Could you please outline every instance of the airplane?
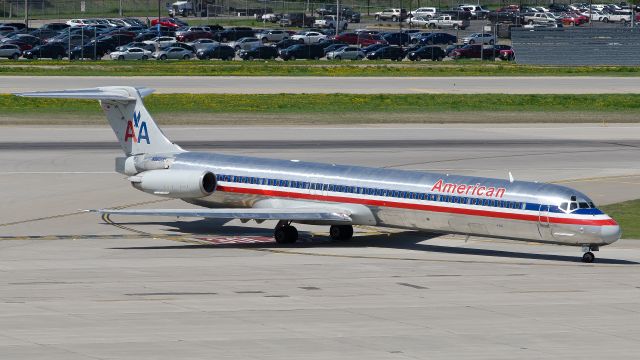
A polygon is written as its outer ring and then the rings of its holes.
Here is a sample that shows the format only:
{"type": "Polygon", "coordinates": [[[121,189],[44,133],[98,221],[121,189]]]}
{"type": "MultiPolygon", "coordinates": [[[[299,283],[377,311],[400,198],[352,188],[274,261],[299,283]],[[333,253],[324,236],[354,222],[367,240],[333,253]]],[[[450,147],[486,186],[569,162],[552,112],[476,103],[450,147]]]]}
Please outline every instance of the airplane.
{"type": "Polygon", "coordinates": [[[585,194],[564,186],[542,183],[501,179],[309,162],[187,151],[170,141],[156,124],[143,104],[143,98],[152,93],[153,89],[122,86],[109,86],[86,89],[17,93],[18,96],[98,100],[126,156],[115,158],[116,171],[125,175],[134,188],[158,196],[180,199],[203,209],[106,209],[94,210],[102,214],[189,217],[263,222],[275,220],[274,238],[279,245],[297,242],[298,232],[293,223],[329,226],[329,237],[337,242],[352,239],[354,225],[374,226],[575,246],[581,246],[583,251],[582,262],[591,263],[596,258],[592,252],[619,239],[622,233],[616,221],[601,211],[585,194]]]}

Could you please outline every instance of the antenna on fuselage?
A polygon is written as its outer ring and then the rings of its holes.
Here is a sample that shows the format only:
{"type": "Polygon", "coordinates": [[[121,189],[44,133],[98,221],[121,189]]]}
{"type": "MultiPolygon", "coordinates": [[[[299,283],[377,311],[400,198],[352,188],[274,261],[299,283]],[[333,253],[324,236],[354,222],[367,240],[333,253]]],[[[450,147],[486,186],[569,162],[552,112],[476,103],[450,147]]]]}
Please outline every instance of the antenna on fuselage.
{"type": "Polygon", "coordinates": [[[508,175],[509,175],[509,179],[510,183],[513,183],[514,182],[514,178],[511,172],[509,170],[508,175]]]}

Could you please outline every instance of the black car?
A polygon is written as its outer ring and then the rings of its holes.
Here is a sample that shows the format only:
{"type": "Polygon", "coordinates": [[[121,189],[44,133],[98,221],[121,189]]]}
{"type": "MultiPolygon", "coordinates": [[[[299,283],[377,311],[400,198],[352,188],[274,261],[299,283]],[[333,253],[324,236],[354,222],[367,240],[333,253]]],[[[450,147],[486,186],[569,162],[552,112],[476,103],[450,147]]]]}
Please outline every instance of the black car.
{"type": "Polygon", "coordinates": [[[302,59],[314,59],[316,60],[324,56],[324,52],[323,48],[315,44],[298,44],[290,47],[286,49],[280,50],[280,57],[285,61],[289,60],[302,59]]]}
{"type": "Polygon", "coordinates": [[[446,44],[450,45],[459,42],[456,36],[446,33],[432,33],[427,36],[419,38],[419,44],[430,45],[446,44]]]}
{"type": "Polygon", "coordinates": [[[235,41],[241,38],[246,37],[255,37],[255,31],[248,27],[233,27],[231,28],[225,29],[221,31],[217,32],[213,35],[213,39],[220,42],[224,42],[235,41]]]}
{"type": "Polygon", "coordinates": [[[219,59],[226,60],[232,60],[235,56],[235,51],[232,47],[225,45],[216,45],[200,50],[196,53],[197,58],[201,60],[219,59]]]}
{"type": "Polygon", "coordinates": [[[341,44],[348,45],[344,42],[339,40],[331,39],[326,39],[321,41],[316,44],[324,49],[332,45],[341,44]]]}
{"type": "Polygon", "coordinates": [[[402,48],[395,46],[390,46],[386,46],[379,49],[368,53],[367,55],[367,59],[371,60],[384,59],[388,59],[400,61],[404,58],[404,51],[402,48]]]}
{"type": "Polygon", "coordinates": [[[329,52],[338,50],[339,49],[348,46],[347,44],[333,44],[323,49],[325,55],[329,52]]]}
{"type": "Polygon", "coordinates": [[[382,38],[386,41],[391,45],[396,45],[401,46],[405,45],[409,43],[411,39],[409,34],[405,32],[395,32],[393,33],[388,33],[383,35],[382,38]]]}
{"type": "Polygon", "coordinates": [[[446,55],[444,51],[440,47],[436,46],[424,46],[416,50],[408,52],[407,58],[412,61],[419,61],[423,59],[429,59],[433,61],[441,61],[446,55]]]}
{"type": "Polygon", "coordinates": [[[389,46],[385,44],[373,44],[362,48],[362,51],[366,54],[377,50],[383,47],[389,46]]]}
{"type": "Polygon", "coordinates": [[[41,26],[40,29],[45,29],[49,30],[60,31],[66,29],[70,27],[71,26],[65,23],[48,23],[41,26]]]}
{"type": "Polygon", "coordinates": [[[125,45],[130,43],[133,41],[133,37],[125,34],[111,34],[107,35],[101,36],[97,38],[97,41],[101,41],[106,42],[112,44],[112,46],[111,50],[115,50],[116,47],[119,46],[125,45]]]}
{"type": "Polygon", "coordinates": [[[274,59],[279,56],[278,49],[272,46],[261,45],[248,50],[243,50],[239,51],[238,56],[244,60],[263,59],[274,59]]]}
{"type": "Polygon", "coordinates": [[[86,58],[97,60],[101,58],[106,54],[110,53],[115,47],[110,43],[103,41],[95,41],[95,40],[88,43],[83,46],[78,46],[74,48],[70,51],[69,56],[70,60],[86,58]]]}
{"type": "Polygon", "coordinates": [[[285,39],[276,43],[275,46],[278,49],[285,49],[289,47],[294,45],[299,44],[299,41],[290,39],[285,39]]]}
{"type": "Polygon", "coordinates": [[[23,57],[30,59],[46,58],[57,59],[61,59],[66,56],[66,48],[63,43],[53,42],[38,46],[24,52],[23,57]]]}

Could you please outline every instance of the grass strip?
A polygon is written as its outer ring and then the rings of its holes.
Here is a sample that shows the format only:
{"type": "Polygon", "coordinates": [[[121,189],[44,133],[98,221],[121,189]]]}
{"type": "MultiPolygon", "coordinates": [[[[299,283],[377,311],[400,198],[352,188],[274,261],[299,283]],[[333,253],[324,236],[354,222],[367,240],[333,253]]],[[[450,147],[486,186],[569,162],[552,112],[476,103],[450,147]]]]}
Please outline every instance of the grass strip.
{"type": "Polygon", "coordinates": [[[640,239],[640,199],[638,199],[602,206],[600,206],[600,209],[617,221],[622,229],[622,236],[626,239],[640,239]]]}
{"type": "Polygon", "coordinates": [[[406,62],[398,63],[387,61],[342,62],[338,61],[295,61],[291,62],[273,61],[232,62],[214,61],[120,61],[80,61],[72,62],[64,61],[31,60],[15,62],[8,61],[0,63],[0,75],[29,76],[193,76],[325,76],[356,77],[379,76],[408,77],[463,76],[640,76],[640,66],[580,66],[574,67],[521,65],[503,62],[488,62],[484,63],[474,60],[467,60],[452,62],[406,62]]]}
{"type": "MultiPolygon", "coordinates": [[[[258,94],[254,95],[236,94],[154,94],[144,100],[148,108],[152,113],[262,113],[268,114],[285,113],[333,113],[337,114],[370,112],[375,113],[386,113],[473,112],[576,112],[636,112],[640,107],[640,94],[570,95],[519,95],[497,94],[376,94],[372,95],[356,94],[258,94]]],[[[94,114],[100,109],[96,101],[85,100],[33,98],[24,98],[11,95],[0,95],[0,107],[4,115],[13,114],[47,114],[62,113],[71,115],[94,114]]]]}

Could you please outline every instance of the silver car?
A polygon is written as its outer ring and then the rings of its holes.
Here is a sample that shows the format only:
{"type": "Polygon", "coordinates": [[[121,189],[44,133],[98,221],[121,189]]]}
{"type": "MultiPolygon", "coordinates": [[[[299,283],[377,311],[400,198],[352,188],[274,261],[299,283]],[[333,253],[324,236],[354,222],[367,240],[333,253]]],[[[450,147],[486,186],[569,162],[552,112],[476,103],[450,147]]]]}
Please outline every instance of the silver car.
{"type": "Polygon", "coordinates": [[[127,48],[120,51],[115,51],[110,53],[111,60],[146,60],[152,55],[151,51],[145,50],[141,48],[135,47],[127,48]]]}
{"type": "Polygon", "coordinates": [[[211,39],[202,38],[204,39],[199,39],[192,42],[188,43],[187,44],[193,47],[196,51],[197,52],[200,50],[204,50],[206,49],[220,44],[219,42],[211,39]]]}
{"type": "Polygon", "coordinates": [[[253,37],[244,37],[234,42],[229,44],[233,49],[237,51],[242,50],[247,50],[251,49],[256,46],[261,44],[261,40],[257,38],[253,37]]]}
{"type": "Polygon", "coordinates": [[[22,52],[19,46],[17,45],[9,44],[5,44],[0,46],[0,57],[4,57],[9,58],[16,60],[21,56],[22,52]]]}
{"type": "Polygon", "coordinates": [[[360,48],[353,46],[348,46],[339,49],[335,51],[328,52],[326,55],[327,59],[344,60],[342,59],[355,60],[361,60],[365,58],[365,54],[360,48]]]}
{"type": "Polygon", "coordinates": [[[155,52],[152,55],[153,58],[158,60],[177,59],[188,60],[196,56],[192,51],[179,47],[169,47],[155,52]]]}
{"type": "Polygon", "coordinates": [[[263,42],[276,42],[290,38],[290,34],[286,31],[282,30],[265,30],[255,36],[260,39],[263,42]]]}

